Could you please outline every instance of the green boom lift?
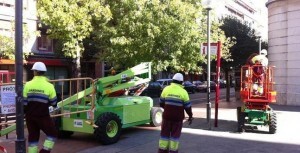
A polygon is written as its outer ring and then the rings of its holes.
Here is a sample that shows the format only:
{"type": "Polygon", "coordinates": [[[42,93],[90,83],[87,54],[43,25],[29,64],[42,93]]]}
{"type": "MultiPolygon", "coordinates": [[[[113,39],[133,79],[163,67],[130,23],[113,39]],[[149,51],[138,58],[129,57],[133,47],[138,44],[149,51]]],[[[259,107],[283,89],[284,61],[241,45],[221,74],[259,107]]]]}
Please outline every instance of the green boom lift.
{"type": "MultiPolygon", "coordinates": [[[[125,71],[115,75],[93,80],[89,87],[66,98],[59,102],[58,103],[56,108],[50,107],[50,111],[54,119],[59,132],[59,137],[66,137],[71,136],[74,132],[78,132],[94,134],[95,138],[103,144],[110,144],[115,143],[119,140],[121,133],[121,129],[149,123],[153,126],[160,126],[162,122],[162,109],[158,107],[153,107],[153,101],[150,97],[142,96],[137,96],[147,87],[148,83],[151,79],[151,62],[145,62],[125,71]],[[140,86],[140,89],[136,91],[135,95],[132,96],[124,95],[122,91],[125,91],[130,88],[136,86],[140,86]]],[[[10,129],[6,128],[1,132],[1,136],[6,134],[14,129],[11,124],[10,129]]],[[[59,80],[54,81],[56,83],[61,81],[59,80]]]]}

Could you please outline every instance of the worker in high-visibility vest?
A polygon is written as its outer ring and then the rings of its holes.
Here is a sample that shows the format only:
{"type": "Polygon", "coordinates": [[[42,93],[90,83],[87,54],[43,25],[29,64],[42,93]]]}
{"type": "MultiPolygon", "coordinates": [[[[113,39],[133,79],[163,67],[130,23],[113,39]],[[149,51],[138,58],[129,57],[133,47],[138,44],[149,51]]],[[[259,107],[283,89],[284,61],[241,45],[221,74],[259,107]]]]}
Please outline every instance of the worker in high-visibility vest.
{"type": "Polygon", "coordinates": [[[263,93],[263,84],[265,80],[265,79],[264,75],[268,65],[268,58],[266,57],[267,53],[267,51],[268,50],[264,49],[262,51],[261,49],[260,55],[258,55],[254,56],[251,60],[251,62],[253,65],[253,74],[252,78],[253,84],[253,93],[256,94],[262,95],[263,93]]]}
{"type": "Polygon", "coordinates": [[[54,123],[50,116],[49,111],[49,106],[55,106],[57,102],[56,92],[54,86],[48,80],[44,75],[47,70],[45,64],[41,62],[37,62],[33,65],[32,69],[34,73],[34,78],[30,81],[26,83],[23,90],[24,106],[25,115],[26,123],[28,131],[28,153],[38,153],[38,144],[40,135],[40,130],[42,130],[47,136],[42,148],[39,153],[50,153],[54,145],[55,141],[57,137],[57,131],[54,123]]]}
{"type": "Polygon", "coordinates": [[[183,81],[183,75],[180,73],[176,73],[173,77],[173,82],[163,90],[160,99],[160,105],[163,109],[164,108],[162,125],[161,126],[161,133],[159,141],[159,148],[158,152],[161,153],[176,153],[178,152],[179,144],[179,139],[180,137],[183,124],[183,120],[185,117],[184,112],[185,110],[189,117],[188,122],[189,120],[189,125],[192,123],[193,117],[192,109],[191,104],[188,93],[187,92],[183,87],[182,85],[183,81]]]}

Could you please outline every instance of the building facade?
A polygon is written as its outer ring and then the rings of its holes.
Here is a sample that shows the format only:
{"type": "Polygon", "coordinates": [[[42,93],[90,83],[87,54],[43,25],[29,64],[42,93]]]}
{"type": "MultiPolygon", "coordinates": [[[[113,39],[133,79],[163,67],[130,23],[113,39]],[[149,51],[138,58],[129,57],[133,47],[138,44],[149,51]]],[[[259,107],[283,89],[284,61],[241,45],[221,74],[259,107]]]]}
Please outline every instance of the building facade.
{"type": "MultiPolygon", "coordinates": [[[[25,59],[24,60],[24,80],[29,80],[33,75],[30,70],[34,62],[38,61],[42,61],[47,65],[48,71],[46,74],[50,79],[54,79],[65,78],[69,77],[70,69],[69,63],[67,59],[59,58],[55,57],[54,50],[54,41],[48,38],[44,29],[38,27],[39,22],[37,18],[36,0],[23,0],[23,52],[32,54],[25,59]]],[[[0,35],[2,35],[11,38],[14,42],[15,33],[14,29],[15,19],[15,0],[0,0],[0,35]]],[[[0,70],[4,71],[13,72],[15,71],[15,64],[14,60],[4,59],[0,59],[0,70]]]]}
{"type": "Polygon", "coordinates": [[[249,24],[249,26],[256,30],[258,33],[256,34],[261,36],[263,40],[267,41],[267,9],[265,5],[266,0],[218,0],[217,5],[215,9],[216,14],[218,18],[229,16],[235,17],[240,20],[249,24]]]}
{"type": "Polygon", "coordinates": [[[269,59],[270,65],[276,66],[275,73],[275,87],[278,95],[277,98],[277,103],[285,105],[300,105],[300,45],[300,0],[269,0],[267,3],[269,17],[268,18],[269,32],[268,30],[269,44],[269,59]]]}
{"type": "MultiPolygon", "coordinates": [[[[49,79],[61,79],[74,77],[73,75],[75,70],[72,69],[74,64],[73,60],[68,58],[62,57],[55,54],[55,49],[56,41],[49,38],[46,32],[47,28],[38,26],[40,23],[37,17],[37,13],[36,0],[23,0],[23,52],[31,54],[24,59],[24,81],[31,79],[33,75],[30,70],[35,61],[39,61],[44,62],[47,66],[48,70],[46,74],[49,79]]],[[[0,35],[8,37],[13,41],[15,36],[14,28],[15,20],[15,0],[0,0],[0,35]]],[[[88,61],[81,60],[82,73],[82,77],[87,77],[96,78],[101,77],[105,75],[104,68],[104,63],[92,59],[88,61]]],[[[5,78],[0,78],[0,82],[2,80],[6,80],[8,74],[11,74],[11,82],[15,76],[12,74],[15,70],[15,61],[13,60],[0,58],[0,74],[4,74],[5,78]]]]}

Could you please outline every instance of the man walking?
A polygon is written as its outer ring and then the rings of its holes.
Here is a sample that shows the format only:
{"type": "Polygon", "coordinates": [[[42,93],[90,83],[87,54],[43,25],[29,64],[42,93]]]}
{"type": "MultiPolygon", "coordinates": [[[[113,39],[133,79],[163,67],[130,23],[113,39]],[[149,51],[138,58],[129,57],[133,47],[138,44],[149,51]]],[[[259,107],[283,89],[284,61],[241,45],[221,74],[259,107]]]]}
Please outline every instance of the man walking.
{"type": "Polygon", "coordinates": [[[184,89],[182,85],[183,81],[183,75],[180,73],[176,73],[173,77],[172,84],[166,87],[165,87],[161,95],[160,100],[160,106],[165,109],[164,110],[163,115],[163,120],[161,128],[161,136],[159,142],[159,153],[178,153],[179,144],[179,140],[181,133],[183,122],[182,122],[185,116],[184,114],[184,110],[185,110],[189,117],[189,124],[191,124],[193,119],[193,115],[191,105],[187,91],[184,89]]]}
{"type": "Polygon", "coordinates": [[[30,81],[25,84],[23,92],[24,102],[24,108],[26,121],[28,132],[28,153],[38,153],[38,145],[40,134],[41,129],[47,136],[40,153],[50,153],[54,145],[54,142],[57,137],[57,133],[54,122],[52,120],[49,113],[49,105],[55,106],[57,101],[56,92],[53,85],[49,83],[47,78],[44,75],[47,70],[45,64],[41,62],[37,62],[33,65],[32,69],[34,73],[34,78],[30,81]]]}

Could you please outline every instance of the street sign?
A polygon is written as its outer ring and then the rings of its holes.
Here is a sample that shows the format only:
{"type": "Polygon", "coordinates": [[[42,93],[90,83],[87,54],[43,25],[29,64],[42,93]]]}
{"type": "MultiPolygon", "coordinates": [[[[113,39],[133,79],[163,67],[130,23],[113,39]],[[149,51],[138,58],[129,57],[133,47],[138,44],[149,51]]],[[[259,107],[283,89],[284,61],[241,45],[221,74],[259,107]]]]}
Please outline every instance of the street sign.
{"type": "MultiPolygon", "coordinates": [[[[217,55],[218,45],[218,43],[210,43],[210,51],[211,53],[209,54],[213,55],[217,55]]],[[[207,43],[202,43],[201,48],[200,54],[201,53],[203,55],[207,55],[207,43]]]]}
{"type": "Polygon", "coordinates": [[[0,97],[1,103],[0,101],[1,105],[1,108],[2,114],[8,114],[15,113],[16,109],[15,102],[16,93],[15,95],[15,85],[4,85],[0,87],[0,93],[1,99],[0,97]]]}

